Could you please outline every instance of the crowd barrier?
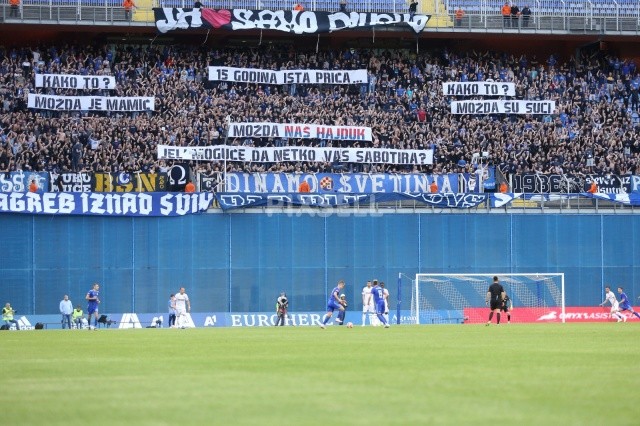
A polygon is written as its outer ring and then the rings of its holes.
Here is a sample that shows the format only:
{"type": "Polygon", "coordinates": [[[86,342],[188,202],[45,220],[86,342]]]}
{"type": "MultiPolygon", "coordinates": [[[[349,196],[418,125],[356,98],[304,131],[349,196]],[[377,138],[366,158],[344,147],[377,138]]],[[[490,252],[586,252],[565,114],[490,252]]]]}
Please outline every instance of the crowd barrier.
{"type": "MultiPolygon", "coordinates": [[[[640,30],[640,6],[637,1],[622,0],[603,2],[597,0],[572,2],[563,0],[530,2],[531,16],[525,20],[521,15],[505,22],[499,9],[504,2],[452,0],[444,2],[436,0],[432,5],[426,6],[419,12],[430,16],[430,22],[424,31],[462,31],[500,33],[574,33],[579,34],[608,33],[637,34],[640,30]],[[466,11],[461,19],[456,20],[456,11],[459,6],[466,11]]],[[[155,26],[153,7],[191,8],[194,4],[183,1],[139,1],[138,6],[128,18],[120,2],[111,0],[48,1],[44,0],[24,0],[15,14],[8,4],[0,5],[0,19],[6,22],[77,24],[155,26]]],[[[291,10],[293,4],[284,6],[280,3],[253,1],[236,2],[216,1],[207,3],[207,7],[214,9],[291,10]]],[[[407,4],[399,1],[387,2],[355,2],[348,10],[355,12],[408,13],[407,4]]],[[[338,12],[337,2],[314,1],[308,3],[307,10],[338,12]]]]}

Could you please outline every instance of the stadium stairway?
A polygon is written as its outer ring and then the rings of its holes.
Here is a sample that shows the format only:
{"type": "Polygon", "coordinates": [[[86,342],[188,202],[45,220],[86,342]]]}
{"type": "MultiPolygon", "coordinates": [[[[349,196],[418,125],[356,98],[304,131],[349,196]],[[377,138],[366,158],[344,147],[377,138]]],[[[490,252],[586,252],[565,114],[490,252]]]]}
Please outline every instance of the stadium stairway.
{"type": "Polygon", "coordinates": [[[452,27],[453,23],[451,17],[447,14],[447,10],[443,0],[426,0],[419,3],[418,12],[427,15],[431,15],[431,17],[427,24],[427,27],[452,27]]]}

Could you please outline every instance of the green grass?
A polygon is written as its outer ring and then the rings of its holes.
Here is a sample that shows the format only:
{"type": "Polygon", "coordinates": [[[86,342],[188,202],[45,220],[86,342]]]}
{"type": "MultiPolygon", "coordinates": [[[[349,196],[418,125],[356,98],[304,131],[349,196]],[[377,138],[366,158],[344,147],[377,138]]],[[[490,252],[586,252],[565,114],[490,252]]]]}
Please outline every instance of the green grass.
{"type": "Polygon", "coordinates": [[[3,423],[15,425],[52,424],[171,425],[207,424],[224,425],[415,425],[438,424],[473,425],[503,424],[520,425],[639,425],[640,419],[640,322],[627,323],[508,325],[486,327],[477,325],[403,326],[387,329],[367,327],[319,329],[315,327],[128,330],[1,332],[0,337],[3,376],[0,403],[3,423]]]}

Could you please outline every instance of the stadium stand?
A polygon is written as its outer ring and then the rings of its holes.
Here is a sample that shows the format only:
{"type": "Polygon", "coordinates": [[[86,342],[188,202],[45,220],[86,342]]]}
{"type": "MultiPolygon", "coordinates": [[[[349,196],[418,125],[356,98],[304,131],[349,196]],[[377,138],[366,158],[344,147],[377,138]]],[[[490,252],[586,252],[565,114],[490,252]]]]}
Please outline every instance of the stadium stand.
{"type": "MultiPolygon", "coordinates": [[[[229,171],[251,171],[430,172],[439,173],[473,171],[479,152],[487,152],[489,160],[507,174],[530,172],[588,174],[637,174],[640,155],[640,134],[639,103],[640,75],[634,62],[600,54],[561,61],[552,56],[545,58],[486,52],[461,53],[445,50],[419,52],[357,49],[334,51],[299,51],[287,48],[212,49],[188,45],[140,47],[103,44],[93,46],[55,45],[0,50],[0,171],[32,170],[51,171],[163,171],[169,165],[156,159],[155,144],[212,145],[225,143],[225,121],[227,114],[235,121],[253,121],[333,123],[372,126],[374,141],[366,146],[435,150],[435,163],[431,166],[403,167],[388,165],[300,163],[255,164],[229,162],[229,171]],[[156,95],[156,111],[143,113],[89,113],[43,111],[26,108],[26,93],[65,94],[62,90],[34,88],[34,73],[114,74],[118,88],[108,95],[133,96],[156,95]],[[442,81],[489,80],[515,82],[518,99],[552,99],[558,104],[556,115],[452,115],[449,110],[452,97],[442,96],[442,81]],[[257,68],[307,68],[352,69],[364,67],[369,70],[369,83],[349,86],[271,86],[207,81],[207,64],[257,68]],[[78,142],[83,154],[74,161],[72,151],[78,142]]],[[[268,146],[308,144],[324,147],[326,140],[249,139],[228,139],[229,144],[268,146]]],[[[203,172],[221,171],[222,164],[209,163],[196,165],[203,172]]]]}
{"type": "MultiPolygon", "coordinates": [[[[640,6],[636,0],[587,0],[583,1],[545,0],[524,0],[520,2],[512,1],[508,2],[522,6],[527,5],[538,14],[561,16],[565,15],[576,16],[592,15],[597,16],[613,16],[638,17],[640,10],[640,6]]],[[[486,15],[499,15],[504,1],[498,0],[421,0],[419,4],[419,12],[434,15],[447,14],[452,15],[457,8],[461,7],[468,13],[486,15]]],[[[65,10],[81,11],[86,8],[116,9],[122,7],[122,2],[115,0],[25,0],[21,3],[26,11],[31,7],[61,7],[65,10]]],[[[291,9],[296,2],[292,1],[286,2],[271,0],[259,0],[255,1],[247,0],[236,1],[224,0],[215,0],[206,3],[206,7],[220,9],[242,8],[247,9],[268,9],[272,10],[291,9]]],[[[408,13],[409,1],[401,0],[384,1],[380,0],[349,0],[347,11],[362,11],[408,13]]],[[[174,7],[185,8],[193,7],[193,2],[188,0],[144,0],[136,3],[139,8],[156,7],[174,7]]],[[[303,2],[306,10],[325,11],[339,11],[339,0],[314,0],[303,2]]]]}
{"type": "MultiPolygon", "coordinates": [[[[423,0],[418,2],[418,13],[430,16],[426,31],[466,31],[471,30],[481,32],[554,32],[566,34],[585,33],[640,33],[640,3],[633,0],[586,0],[582,1],[544,0],[522,1],[519,7],[529,6],[532,16],[523,21],[522,17],[515,19],[514,24],[504,27],[500,7],[505,3],[498,0],[423,0]],[[453,22],[455,13],[459,8],[465,11],[465,18],[454,28],[453,22]]],[[[127,22],[121,2],[113,0],[23,0],[17,15],[11,13],[8,4],[0,5],[0,21],[34,23],[77,23],[103,25],[152,26],[154,22],[154,7],[192,8],[194,3],[187,0],[139,0],[132,14],[132,19],[127,22]]],[[[378,0],[355,0],[347,2],[347,12],[380,12],[409,13],[409,0],[382,1],[378,0]]],[[[291,10],[295,2],[279,2],[272,0],[242,1],[215,0],[206,3],[204,7],[214,9],[254,9],[291,10]]],[[[305,10],[337,12],[339,8],[339,0],[314,0],[303,2],[305,10]]]]}

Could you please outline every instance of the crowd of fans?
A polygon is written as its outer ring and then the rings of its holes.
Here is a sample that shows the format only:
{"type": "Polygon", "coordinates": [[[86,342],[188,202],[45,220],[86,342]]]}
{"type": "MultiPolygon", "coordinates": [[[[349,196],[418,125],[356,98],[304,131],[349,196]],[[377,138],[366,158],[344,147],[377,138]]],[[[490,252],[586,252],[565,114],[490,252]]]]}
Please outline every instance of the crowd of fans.
{"type": "MultiPolygon", "coordinates": [[[[405,166],[382,164],[293,163],[227,163],[227,171],[346,172],[441,173],[473,171],[478,154],[507,174],[531,172],[581,174],[636,174],[640,152],[639,92],[640,74],[633,62],[600,55],[558,61],[554,56],[542,58],[487,52],[461,54],[444,50],[415,53],[402,50],[380,51],[357,49],[323,51],[277,48],[270,44],[244,49],[222,49],[188,46],[92,46],[62,45],[15,49],[0,48],[0,172],[17,171],[165,171],[171,165],[157,159],[156,144],[178,145],[323,146],[351,146],[404,149],[435,149],[433,166],[405,166]],[[488,80],[515,82],[517,99],[554,100],[558,110],[553,115],[451,115],[449,103],[456,98],[442,94],[442,82],[488,80]],[[208,81],[208,65],[269,69],[368,69],[368,82],[354,85],[264,85],[208,81]],[[252,139],[226,138],[226,123],[229,119],[234,122],[272,122],[370,126],[373,131],[373,142],[357,142],[274,138],[252,139]],[[67,112],[27,109],[27,93],[69,95],[156,96],[156,111],[139,113],[67,112]],[[92,91],[34,88],[35,73],[116,76],[116,90],[92,91]]],[[[222,171],[223,163],[194,161],[193,168],[208,174],[222,171]]]]}

